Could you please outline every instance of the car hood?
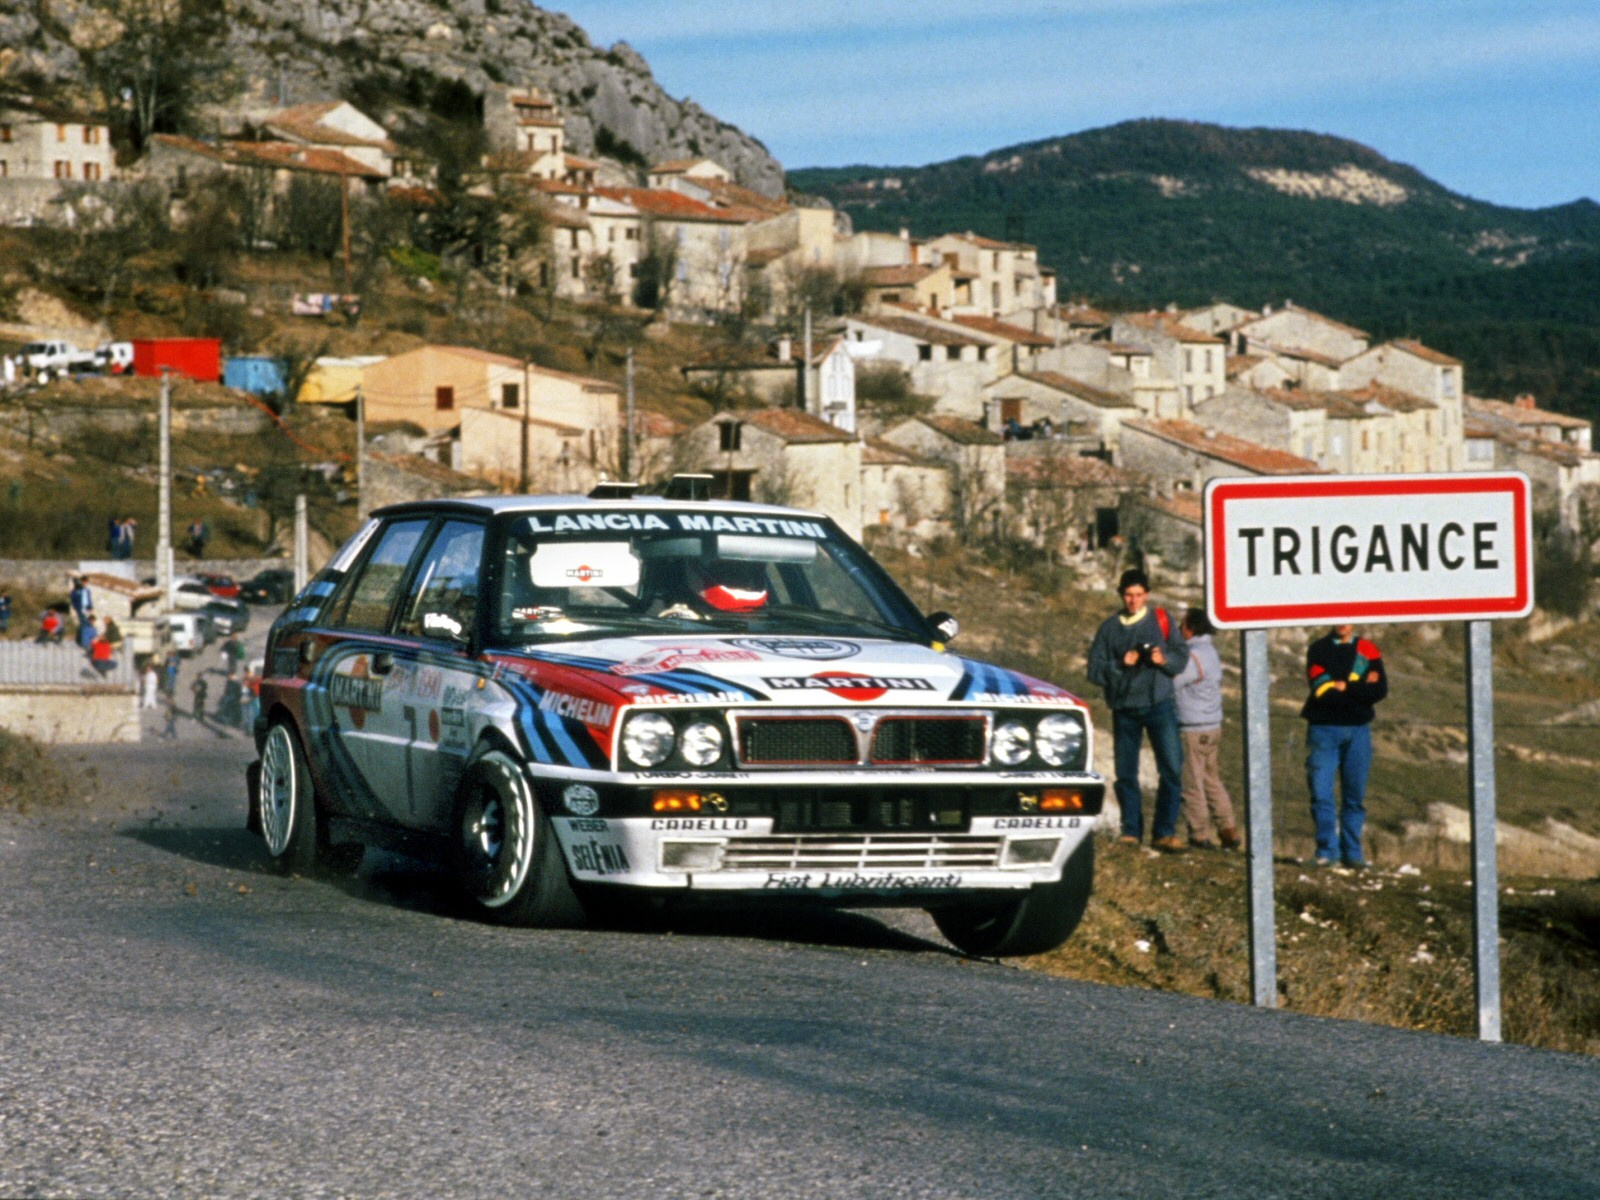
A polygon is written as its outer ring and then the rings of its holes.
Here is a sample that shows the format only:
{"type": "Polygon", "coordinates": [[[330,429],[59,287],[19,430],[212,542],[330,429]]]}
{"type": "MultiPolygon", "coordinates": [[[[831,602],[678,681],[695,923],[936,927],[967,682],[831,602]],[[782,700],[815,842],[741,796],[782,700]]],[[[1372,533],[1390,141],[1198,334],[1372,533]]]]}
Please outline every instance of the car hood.
{"type": "Polygon", "coordinates": [[[1056,685],[988,664],[912,643],[865,638],[773,635],[765,636],[616,638],[495,652],[494,657],[553,687],[571,686],[613,692],[619,704],[675,702],[743,703],[768,702],[790,706],[836,706],[841,702],[918,706],[952,701],[1077,703],[1075,696],[1056,685]]]}

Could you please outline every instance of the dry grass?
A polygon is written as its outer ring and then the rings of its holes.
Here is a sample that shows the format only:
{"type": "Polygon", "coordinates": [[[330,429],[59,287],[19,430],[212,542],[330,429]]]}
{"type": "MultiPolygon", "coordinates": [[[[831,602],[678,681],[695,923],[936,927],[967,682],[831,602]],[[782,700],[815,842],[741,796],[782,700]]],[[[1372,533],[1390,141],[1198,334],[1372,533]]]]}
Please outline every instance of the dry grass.
{"type": "Polygon", "coordinates": [[[77,794],[66,772],[58,765],[45,748],[30,738],[0,728],[0,808],[22,812],[68,803],[77,794]]]}
{"type": "MultiPolygon", "coordinates": [[[[1476,1036],[1471,889],[1459,873],[1314,871],[1282,862],[1275,871],[1279,1006],[1289,1010],[1463,1036],[1476,1036]]],[[[1049,973],[1126,986],[1139,986],[1246,1004],[1251,1000],[1246,864],[1242,854],[1198,853],[1172,858],[1110,845],[1100,857],[1095,893],[1083,923],[1067,945],[1028,964],[1049,973]]],[[[1508,1042],[1600,1055],[1600,884],[1519,880],[1504,887],[1501,902],[1503,1035],[1508,1042]]]]}

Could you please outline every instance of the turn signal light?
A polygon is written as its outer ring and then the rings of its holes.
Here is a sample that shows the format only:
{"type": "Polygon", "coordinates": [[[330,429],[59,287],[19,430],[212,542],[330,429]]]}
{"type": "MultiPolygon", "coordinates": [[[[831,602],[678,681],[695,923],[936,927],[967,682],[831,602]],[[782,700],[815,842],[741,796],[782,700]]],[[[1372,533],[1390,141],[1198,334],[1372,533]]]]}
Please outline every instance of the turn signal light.
{"type": "Polygon", "coordinates": [[[696,791],[660,789],[652,793],[652,807],[654,812],[700,812],[702,805],[702,795],[696,791]]]}
{"type": "Polygon", "coordinates": [[[1081,793],[1067,789],[1044,789],[1041,794],[1039,806],[1040,811],[1065,812],[1082,812],[1084,805],[1081,793]]]}

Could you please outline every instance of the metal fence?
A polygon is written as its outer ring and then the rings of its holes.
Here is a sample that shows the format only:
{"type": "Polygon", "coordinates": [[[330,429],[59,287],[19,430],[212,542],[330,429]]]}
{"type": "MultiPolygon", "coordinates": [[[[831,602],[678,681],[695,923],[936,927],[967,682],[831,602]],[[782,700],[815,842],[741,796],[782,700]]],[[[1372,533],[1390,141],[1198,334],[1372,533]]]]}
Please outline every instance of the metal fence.
{"type": "Polygon", "coordinates": [[[69,638],[65,638],[58,644],[44,644],[28,641],[0,641],[0,687],[47,687],[52,688],[98,686],[134,687],[136,683],[131,654],[124,648],[117,656],[112,670],[103,673],[92,666],[87,655],[69,638]]]}

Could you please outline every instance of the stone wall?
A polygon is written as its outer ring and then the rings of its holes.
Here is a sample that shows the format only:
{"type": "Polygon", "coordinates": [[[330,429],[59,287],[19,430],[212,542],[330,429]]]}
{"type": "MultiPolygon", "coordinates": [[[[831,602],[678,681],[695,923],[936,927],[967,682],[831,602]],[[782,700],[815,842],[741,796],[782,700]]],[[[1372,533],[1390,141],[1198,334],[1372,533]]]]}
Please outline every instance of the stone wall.
{"type": "Polygon", "coordinates": [[[0,727],[47,744],[72,744],[139,741],[141,732],[136,691],[133,687],[91,684],[78,687],[24,687],[0,685],[0,727]]]}
{"type": "MultiPolygon", "coordinates": [[[[112,564],[76,560],[30,560],[0,559],[0,586],[46,590],[60,587],[64,599],[70,576],[84,571],[105,569],[112,564]]],[[[175,567],[179,574],[207,573],[228,574],[241,581],[269,568],[293,569],[292,559],[283,558],[223,559],[191,560],[179,555],[175,567]]],[[[153,578],[157,573],[154,559],[129,559],[134,579],[153,578]]],[[[22,615],[17,613],[13,619],[15,624],[22,615]]],[[[313,571],[320,565],[313,563],[313,571]]]]}

